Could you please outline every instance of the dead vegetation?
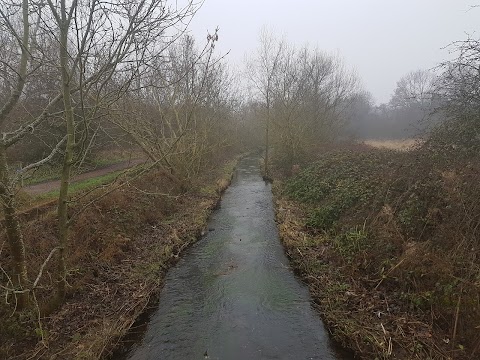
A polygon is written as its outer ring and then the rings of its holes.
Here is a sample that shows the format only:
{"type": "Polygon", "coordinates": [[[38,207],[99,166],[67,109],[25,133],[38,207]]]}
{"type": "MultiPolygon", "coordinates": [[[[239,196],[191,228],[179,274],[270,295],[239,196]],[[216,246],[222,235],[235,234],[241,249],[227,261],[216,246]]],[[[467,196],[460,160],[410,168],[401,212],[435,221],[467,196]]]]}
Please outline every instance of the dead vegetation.
{"type": "MultiPolygon", "coordinates": [[[[3,301],[0,308],[1,331],[0,357],[12,359],[30,358],[35,359],[51,358],[58,359],[93,359],[106,357],[153,298],[158,294],[165,272],[178,258],[180,253],[199,237],[209,215],[228,183],[233,170],[233,162],[197,180],[190,191],[183,192],[159,171],[149,173],[125,187],[118,189],[99,199],[81,213],[73,225],[68,257],[67,298],[58,311],[49,298],[55,287],[54,278],[50,275],[55,272],[54,262],[46,264],[35,294],[38,307],[29,312],[14,312],[15,300],[11,295],[7,304],[3,301]]],[[[46,211],[35,217],[27,217],[23,225],[27,245],[34,250],[28,253],[29,270],[36,274],[54,245],[56,224],[54,211],[46,211]]],[[[92,194],[70,208],[72,214],[90,200],[92,194]]],[[[9,249],[2,245],[0,255],[3,263],[8,263],[9,249]]]]}
{"type": "Polygon", "coordinates": [[[417,147],[422,144],[423,141],[419,139],[410,138],[408,139],[401,139],[381,140],[377,140],[373,139],[369,140],[364,140],[363,143],[367,145],[375,148],[392,150],[403,151],[409,151],[413,150],[417,147]]]}
{"type": "Polygon", "coordinates": [[[407,153],[361,148],[354,150],[334,150],[323,154],[311,165],[289,179],[276,185],[277,214],[282,240],[294,266],[308,284],[320,311],[334,337],[365,359],[477,359],[480,355],[480,339],[477,332],[480,321],[480,278],[479,255],[480,207],[477,201],[480,195],[480,163],[477,155],[439,156],[429,143],[422,148],[407,153]]]}

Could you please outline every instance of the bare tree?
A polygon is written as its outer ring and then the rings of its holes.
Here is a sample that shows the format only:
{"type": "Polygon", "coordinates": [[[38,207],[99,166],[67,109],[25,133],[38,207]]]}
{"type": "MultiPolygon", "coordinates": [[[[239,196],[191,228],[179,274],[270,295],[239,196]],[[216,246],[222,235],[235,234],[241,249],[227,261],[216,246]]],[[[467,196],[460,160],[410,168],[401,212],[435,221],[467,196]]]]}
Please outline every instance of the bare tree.
{"type": "Polygon", "coordinates": [[[247,73],[252,87],[254,99],[259,101],[264,106],[264,110],[261,116],[265,124],[265,147],[264,170],[264,177],[269,178],[269,172],[270,130],[272,100],[274,88],[274,78],[278,76],[280,60],[283,55],[285,46],[284,41],[278,41],[264,28],[260,34],[260,45],[255,55],[247,61],[247,73]]]}
{"type": "Polygon", "coordinates": [[[416,70],[405,75],[398,81],[393,95],[390,101],[391,106],[396,107],[403,107],[414,106],[424,108],[430,108],[434,93],[434,89],[436,80],[434,73],[428,70],[416,70]]]}
{"type": "Polygon", "coordinates": [[[444,108],[449,114],[456,115],[468,112],[476,112],[480,106],[480,44],[480,40],[469,38],[467,40],[456,42],[450,45],[451,52],[457,55],[454,60],[444,62],[440,64],[439,69],[442,73],[435,89],[437,93],[443,101],[444,108]]]}
{"type": "MultiPolygon", "coordinates": [[[[25,248],[23,238],[16,213],[15,194],[15,185],[12,180],[8,166],[6,150],[11,143],[11,138],[4,131],[0,143],[0,197],[3,206],[7,236],[13,259],[13,267],[14,271],[12,275],[14,285],[21,291],[28,287],[28,277],[25,259],[25,248]]],[[[11,88],[10,93],[5,100],[0,110],[0,127],[5,131],[3,127],[7,118],[18,102],[25,86],[28,68],[28,63],[30,56],[29,44],[30,36],[30,24],[28,0],[23,0],[21,4],[21,17],[22,31],[18,33],[13,22],[15,15],[14,5],[11,3],[0,4],[0,15],[2,19],[2,26],[8,33],[12,35],[17,43],[17,47],[20,51],[20,56],[18,62],[17,68],[14,72],[16,76],[11,88]]],[[[6,68],[12,66],[12,64],[3,60],[4,74],[3,81],[5,86],[7,86],[9,70],[14,70],[6,68]]],[[[28,293],[24,292],[19,294],[19,308],[26,307],[28,300],[28,293]]]]}
{"type": "Polygon", "coordinates": [[[195,2],[189,1],[182,9],[169,5],[164,0],[149,0],[120,2],[84,1],[75,0],[72,2],[47,0],[49,12],[44,14],[42,25],[52,36],[58,47],[58,59],[61,81],[60,93],[63,100],[63,116],[66,132],[66,139],[58,205],[59,238],[58,243],[58,284],[57,299],[61,302],[65,296],[66,286],[66,276],[65,253],[68,242],[68,229],[71,221],[68,217],[69,187],[71,170],[78,154],[82,154],[86,149],[89,131],[93,120],[106,113],[111,106],[126,94],[127,90],[136,84],[136,80],[155,58],[159,56],[179,35],[172,30],[193,15],[197,8],[195,2]]]}
{"type": "Polygon", "coordinates": [[[168,53],[151,68],[148,74],[149,82],[145,82],[144,91],[136,96],[132,96],[130,101],[119,108],[118,116],[111,118],[113,122],[131,135],[134,140],[154,163],[166,170],[171,179],[183,186],[183,182],[196,175],[201,167],[206,155],[219,145],[217,140],[225,139],[225,137],[215,136],[214,126],[218,130],[222,128],[216,113],[220,108],[228,106],[229,97],[228,78],[220,59],[214,59],[213,52],[218,36],[217,30],[208,40],[206,45],[200,51],[195,48],[193,39],[189,36],[183,37],[180,43],[170,48],[168,53]]]}
{"type": "MultiPolygon", "coordinates": [[[[262,35],[260,49],[255,58],[248,63],[251,83],[258,101],[263,104],[265,111],[262,117],[266,119],[266,142],[266,161],[268,162],[268,148],[272,136],[276,159],[288,169],[319,143],[331,140],[337,136],[338,130],[345,125],[349,109],[353,103],[356,95],[360,90],[357,78],[354,73],[346,69],[340,59],[306,47],[299,50],[284,43],[262,35]]],[[[268,175],[268,163],[265,168],[268,175]]]]}
{"type": "Polygon", "coordinates": [[[18,296],[20,309],[28,303],[28,294],[34,289],[29,286],[25,256],[25,246],[16,213],[17,176],[48,163],[61,150],[64,154],[60,193],[58,201],[59,244],[52,252],[58,252],[58,283],[57,300],[62,301],[65,295],[66,276],[65,253],[68,242],[68,229],[73,219],[68,217],[69,185],[72,168],[76,162],[82,162],[99,128],[98,119],[109,115],[113,105],[128,93],[151,65],[177,40],[200,5],[192,1],[185,2],[183,7],[177,7],[162,0],[150,0],[118,2],[49,0],[37,3],[24,0],[19,7],[15,2],[3,1],[0,7],[1,44],[14,51],[0,56],[0,85],[4,91],[0,100],[0,128],[2,135],[0,142],[0,195],[4,211],[8,242],[12,257],[12,291],[18,296]],[[33,163],[27,164],[15,175],[10,170],[7,149],[30,136],[43,124],[48,126],[49,152],[33,163]]]}
{"type": "Polygon", "coordinates": [[[447,154],[452,150],[461,151],[466,154],[477,154],[480,149],[480,119],[479,115],[480,105],[480,40],[468,38],[463,41],[457,41],[450,45],[451,53],[457,55],[455,59],[441,63],[438,69],[441,73],[435,87],[436,106],[446,118],[435,130],[431,139],[431,143],[436,145],[437,149],[441,146],[447,154]]]}

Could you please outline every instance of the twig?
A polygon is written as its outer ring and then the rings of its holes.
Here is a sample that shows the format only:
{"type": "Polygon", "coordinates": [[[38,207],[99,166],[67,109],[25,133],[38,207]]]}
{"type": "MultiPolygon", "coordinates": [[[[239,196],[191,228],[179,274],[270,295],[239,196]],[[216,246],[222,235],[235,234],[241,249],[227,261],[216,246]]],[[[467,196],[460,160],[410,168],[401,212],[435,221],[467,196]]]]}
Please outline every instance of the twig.
{"type": "Polygon", "coordinates": [[[53,248],[48,256],[45,260],[40,268],[39,272],[35,281],[33,284],[32,289],[33,290],[35,289],[42,276],[43,272],[43,271],[45,267],[52,257],[54,253],[58,250],[59,250],[59,247],[54,247],[56,248],[53,248]]]}
{"type": "Polygon", "coordinates": [[[54,148],[49,155],[44,158],[21,169],[19,173],[17,175],[14,181],[17,182],[19,177],[21,178],[25,172],[29,171],[29,170],[37,168],[49,162],[56,154],[60,149],[60,148],[66,140],[68,136],[64,136],[57,144],[54,148]]]}
{"type": "Polygon", "coordinates": [[[385,278],[387,278],[390,273],[402,264],[405,260],[405,258],[404,258],[394,266],[384,275],[383,276],[375,287],[374,289],[376,290],[378,288],[385,278]]]}
{"type": "Polygon", "coordinates": [[[39,329],[40,330],[41,340],[42,344],[46,347],[45,342],[44,333],[41,321],[41,314],[37,299],[34,291],[33,290],[32,294],[36,310],[37,310],[37,317],[39,329]]]}
{"type": "MultiPolygon", "coordinates": [[[[7,279],[7,284],[11,284],[12,287],[14,287],[14,285],[10,277],[6,271],[4,270],[2,266],[0,266],[0,269],[6,277],[7,279]]],[[[13,291],[12,290],[12,289],[7,288],[1,285],[0,286],[0,287],[6,290],[5,297],[5,303],[8,304],[9,304],[8,299],[8,293],[13,291]]]]}
{"type": "Polygon", "coordinates": [[[458,321],[460,308],[461,298],[461,291],[460,294],[458,298],[456,309],[455,319],[453,332],[452,339],[452,350],[456,349],[455,348],[455,342],[456,338],[458,321]]]}

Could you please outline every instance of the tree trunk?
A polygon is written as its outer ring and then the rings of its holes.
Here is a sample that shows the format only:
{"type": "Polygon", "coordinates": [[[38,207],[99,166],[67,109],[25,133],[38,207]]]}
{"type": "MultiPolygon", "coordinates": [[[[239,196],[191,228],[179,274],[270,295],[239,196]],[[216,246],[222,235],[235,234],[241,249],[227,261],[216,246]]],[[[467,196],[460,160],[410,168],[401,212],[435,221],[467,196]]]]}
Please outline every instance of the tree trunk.
{"type": "Polygon", "coordinates": [[[59,24],[60,32],[60,67],[62,82],[62,89],[64,104],[64,115],[67,132],[67,138],[61,177],[60,193],[59,193],[57,214],[58,218],[58,244],[59,248],[58,255],[57,292],[57,300],[60,305],[64,301],[66,292],[66,267],[65,256],[68,240],[68,197],[71,167],[73,163],[73,156],[75,144],[75,132],[74,115],[71,97],[71,83],[68,69],[68,31],[69,27],[66,16],[65,0],[62,0],[61,7],[61,23],[59,24]]]}
{"type": "MultiPolygon", "coordinates": [[[[14,285],[17,290],[24,290],[28,288],[28,279],[25,256],[25,248],[22,234],[20,230],[19,221],[16,212],[15,196],[13,186],[10,179],[6,155],[6,149],[2,143],[0,146],[0,198],[2,202],[4,213],[4,220],[8,242],[12,256],[12,265],[13,270],[12,279],[14,285]]],[[[29,292],[17,294],[17,309],[21,310],[28,306],[29,292]]]]}
{"type": "Polygon", "coordinates": [[[270,115],[270,103],[268,95],[267,96],[267,116],[266,121],[265,142],[265,151],[264,172],[264,176],[267,180],[269,177],[269,135],[270,115]]]}
{"type": "MultiPolygon", "coordinates": [[[[14,286],[17,290],[27,290],[28,286],[28,277],[25,256],[25,248],[22,234],[20,230],[19,221],[16,214],[16,207],[14,187],[10,178],[6,150],[6,142],[0,141],[0,198],[4,212],[4,222],[6,230],[7,239],[12,255],[12,264],[13,270],[12,279],[14,286]]],[[[20,41],[21,55],[17,70],[17,79],[15,85],[5,103],[0,109],[0,122],[1,132],[6,131],[3,127],[5,121],[18,102],[24,88],[26,81],[29,55],[29,39],[30,33],[28,0],[23,0],[21,4],[23,32],[22,38],[16,39],[20,41]]],[[[22,309],[26,307],[29,301],[29,292],[17,294],[17,309],[22,309]]],[[[3,64],[7,67],[7,62],[3,64]]],[[[5,134],[3,136],[5,140],[5,134]]]]}

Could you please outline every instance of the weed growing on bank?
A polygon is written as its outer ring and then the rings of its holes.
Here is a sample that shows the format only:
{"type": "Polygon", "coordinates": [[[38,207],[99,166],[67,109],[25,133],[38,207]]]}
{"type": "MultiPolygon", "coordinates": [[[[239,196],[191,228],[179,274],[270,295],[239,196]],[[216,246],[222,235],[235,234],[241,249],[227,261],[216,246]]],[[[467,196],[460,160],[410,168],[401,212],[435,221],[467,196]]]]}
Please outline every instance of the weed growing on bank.
{"type": "Polygon", "coordinates": [[[357,151],[338,149],[322,153],[314,163],[276,186],[281,234],[287,253],[308,283],[327,323],[338,338],[365,358],[384,357],[445,359],[449,357],[474,359],[480,354],[478,333],[475,329],[480,322],[480,266],[478,260],[480,256],[480,205],[476,202],[480,195],[480,162],[478,157],[460,157],[452,161],[436,161],[435,153],[425,147],[406,153],[374,149],[357,151]]]}

